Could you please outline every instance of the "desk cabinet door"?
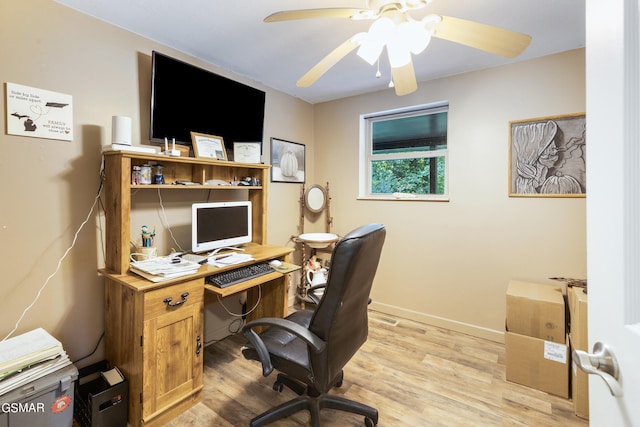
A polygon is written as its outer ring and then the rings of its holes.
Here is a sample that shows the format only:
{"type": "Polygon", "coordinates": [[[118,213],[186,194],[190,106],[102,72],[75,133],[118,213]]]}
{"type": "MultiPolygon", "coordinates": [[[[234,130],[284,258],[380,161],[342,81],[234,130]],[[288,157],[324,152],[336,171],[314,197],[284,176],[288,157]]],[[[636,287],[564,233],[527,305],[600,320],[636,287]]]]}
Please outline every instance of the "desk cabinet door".
{"type": "Polygon", "coordinates": [[[203,344],[204,337],[202,328],[203,304],[203,284],[197,280],[149,292],[145,296],[145,313],[153,312],[155,316],[146,317],[144,323],[143,364],[143,421],[148,421],[160,411],[190,396],[196,391],[202,388],[203,356],[204,351],[203,344]],[[186,292],[190,293],[184,302],[182,295],[186,292]],[[163,301],[171,296],[169,303],[163,301]],[[162,311],[157,308],[163,305],[162,311]]]}

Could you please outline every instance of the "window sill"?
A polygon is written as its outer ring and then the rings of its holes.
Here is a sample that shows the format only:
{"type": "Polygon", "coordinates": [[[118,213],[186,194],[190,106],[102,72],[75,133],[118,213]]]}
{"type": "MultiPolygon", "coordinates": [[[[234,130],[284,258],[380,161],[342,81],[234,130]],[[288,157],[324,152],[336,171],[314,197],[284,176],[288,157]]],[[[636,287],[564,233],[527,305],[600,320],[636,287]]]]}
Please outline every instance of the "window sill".
{"type": "Polygon", "coordinates": [[[398,201],[421,202],[449,202],[450,200],[448,196],[431,195],[397,196],[393,196],[392,194],[384,195],[359,195],[356,200],[368,200],[391,201],[398,201]]]}

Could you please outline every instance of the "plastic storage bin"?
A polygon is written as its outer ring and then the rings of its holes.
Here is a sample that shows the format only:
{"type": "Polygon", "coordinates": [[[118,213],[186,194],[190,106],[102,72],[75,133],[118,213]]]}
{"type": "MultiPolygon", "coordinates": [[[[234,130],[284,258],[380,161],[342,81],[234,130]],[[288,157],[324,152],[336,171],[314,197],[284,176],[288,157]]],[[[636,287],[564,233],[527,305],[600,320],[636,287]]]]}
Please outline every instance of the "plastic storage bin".
{"type": "Polygon", "coordinates": [[[78,369],[73,365],[69,365],[0,396],[0,427],[71,427],[73,423],[74,403],[74,391],[75,383],[78,377],[78,369]]]}
{"type": "Polygon", "coordinates": [[[100,374],[112,368],[107,361],[102,361],[80,369],[78,381],[76,387],[76,404],[74,408],[75,421],[82,427],[118,427],[127,425],[128,411],[128,397],[129,385],[126,379],[110,387],[100,374]]]}

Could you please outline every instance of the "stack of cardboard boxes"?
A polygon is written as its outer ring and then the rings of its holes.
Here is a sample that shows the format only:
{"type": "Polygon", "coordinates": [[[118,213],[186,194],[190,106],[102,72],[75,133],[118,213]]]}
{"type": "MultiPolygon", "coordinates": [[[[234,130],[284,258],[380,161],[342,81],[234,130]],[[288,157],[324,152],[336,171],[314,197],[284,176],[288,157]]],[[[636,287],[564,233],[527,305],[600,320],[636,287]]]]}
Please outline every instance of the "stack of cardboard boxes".
{"type": "Polygon", "coordinates": [[[567,316],[565,297],[560,286],[554,286],[517,281],[511,281],[508,286],[506,297],[506,328],[505,339],[506,361],[506,376],[507,380],[566,398],[570,397],[573,390],[575,414],[584,418],[588,418],[588,384],[584,373],[571,364],[571,344],[577,349],[587,350],[586,321],[586,297],[581,288],[569,288],[567,295],[571,316],[567,316]]]}

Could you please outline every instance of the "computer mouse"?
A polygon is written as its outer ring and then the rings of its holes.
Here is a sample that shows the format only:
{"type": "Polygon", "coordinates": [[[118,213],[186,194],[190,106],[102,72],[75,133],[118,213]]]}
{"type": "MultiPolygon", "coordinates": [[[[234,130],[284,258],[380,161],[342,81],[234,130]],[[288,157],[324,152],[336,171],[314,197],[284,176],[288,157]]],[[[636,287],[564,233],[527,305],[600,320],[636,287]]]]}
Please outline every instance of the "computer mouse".
{"type": "Polygon", "coordinates": [[[269,264],[270,266],[276,268],[282,265],[282,262],[278,260],[273,260],[269,262],[269,264]]]}

